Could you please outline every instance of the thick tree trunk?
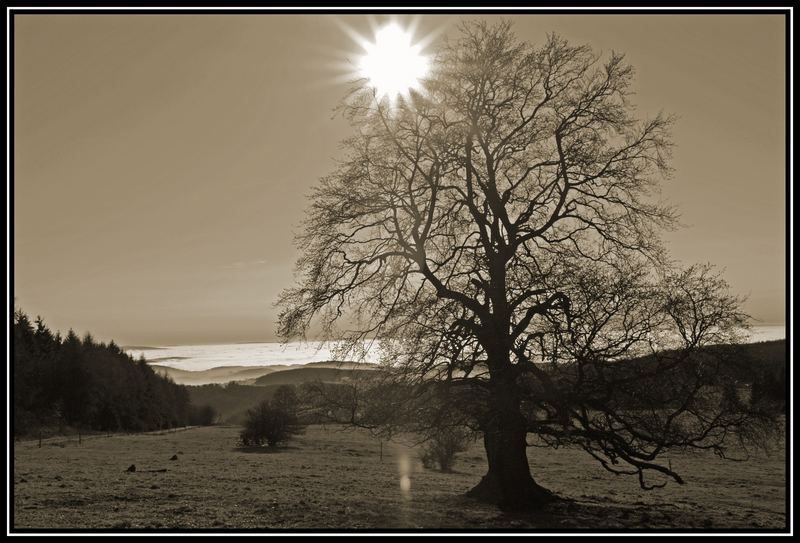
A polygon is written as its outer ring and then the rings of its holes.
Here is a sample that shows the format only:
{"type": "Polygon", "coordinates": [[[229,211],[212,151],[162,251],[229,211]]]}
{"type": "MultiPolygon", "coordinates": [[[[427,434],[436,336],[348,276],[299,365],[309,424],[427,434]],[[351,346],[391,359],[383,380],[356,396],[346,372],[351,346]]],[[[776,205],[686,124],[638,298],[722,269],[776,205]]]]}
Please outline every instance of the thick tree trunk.
{"type": "Polygon", "coordinates": [[[469,491],[466,495],[480,500],[499,505],[502,509],[525,509],[534,508],[556,499],[556,496],[536,483],[531,475],[527,456],[526,433],[525,421],[519,410],[519,403],[507,397],[497,400],[491,415],[484,423],[484,443],[489,467],[487,472],[478,485],[469,491]]]}

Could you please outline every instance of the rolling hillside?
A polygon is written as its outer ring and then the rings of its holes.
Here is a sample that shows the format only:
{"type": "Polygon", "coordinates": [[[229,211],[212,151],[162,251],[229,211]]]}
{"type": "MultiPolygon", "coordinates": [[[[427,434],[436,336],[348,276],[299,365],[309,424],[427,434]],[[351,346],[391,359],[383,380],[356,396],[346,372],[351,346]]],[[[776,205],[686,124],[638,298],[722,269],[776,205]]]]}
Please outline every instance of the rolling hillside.
{"type": "Polygon", "coordinates": [[[187,386],[191,402],[196,405],[211,405],[218,414],[220,422],[228,424],[240,424],[244,421],[246,411],[260,402],[271,398],[278,386],[263,386],[241,385],[233,382],[227,385],[211,384],[199,386],[187,386]]]}
{"type": "Polygon", "coordinates": [[[296,385],[301,383],[314,381],[331,382],[340,382],[347,381],[360,374],[375,371],[372,369],[362,369],[330,367],[320,367],[316,364],[315,367],[301,367],[291,368],[286,370],[273,372],[262,376],[256,379],[253,384],[260,386],[271,385],[293,384],[296,385]]]}
{"type": "Polygon", "coordinates": [[[348,363],[322,362],[287,369],[283,366],[259,367],[259,369],[279,368],[276,370],[246,382],[231,382],[225,385],[215,384],[207,384],[187,387],[192,403],[196,405],[212,405],[219,415],[221,422],[238,424],[244,420],[246,411],[261,401],[271,398],[277,388],[282,385],[300,385],[305,382],[320,381],[331,383],[343,383],[361,373],[375,371],[370,369],[363,369],[361,364],[348,363]]]}
{"type": "MultiPolygon", "coordinates": [[[[200,379],[221,379],[197,386],[188,386],[191,402],[196,405],[211,405],[217,410],[223,422],[237,423],[242,420],[246,411],[260,401],[271,397],[277,387],[281,385],[299,385],[306,382],[317,381],[332,383],[347,383],[350,379],[375,371],[376,367],[367,364],[328,362],[321,362],[295,366],[273,366],[217,368],[200,372],[192,372],[168,368],[177,382],[200,385],[200,379]],[[234,381],[223,387],[218,383],[234,381]]],[[[768,395],[780,404],[784,399],[786,364],[786,341],[782,340],[743,345],[737,348],[735,359],[740,362],[731,369],[742,372],[741,378],[744,383],[756,382],[761,394],[768,395]]],[[[627,367],[649,363],[647,357],[630,361],[620,362],[618,371],[626,371],[627,367]]],[[[726,346],[708,347],[711,350],[722,349],[723,351],[735,348],[726,346]]]]}
{"type": "MultiPolygon", "coordinates": [[[[256,383],[257,379],[272,373],[304,368],[313,369],[331,368],[344,371],[372,367],[368,365],[351,362],[324,361],[305,364],[287,365],[237,366],[220,366],[205,370],[192,371],[153,363],[149,364],[152,369],[161,375],[169,377],[178,384],[190,385],[223,384],[230,382],[237,382],[241,384],[268,384],[266,383],[256,383]]],[[[315,380],[314,371],[291,376],[284,384],[296,384],[310,379],[315,380]]]]}
{"type": "Polygon", "coordinates": [[[222,384],[234,381],[240,382],[251,381],[271,372],[288,369],[292,366],[285,365],[263,366],[229,366],[217,367],[206,370],[192,371],[155,364],[149,364],[159,374],[172,378],[177,384],[192,385],[222,384]]]}

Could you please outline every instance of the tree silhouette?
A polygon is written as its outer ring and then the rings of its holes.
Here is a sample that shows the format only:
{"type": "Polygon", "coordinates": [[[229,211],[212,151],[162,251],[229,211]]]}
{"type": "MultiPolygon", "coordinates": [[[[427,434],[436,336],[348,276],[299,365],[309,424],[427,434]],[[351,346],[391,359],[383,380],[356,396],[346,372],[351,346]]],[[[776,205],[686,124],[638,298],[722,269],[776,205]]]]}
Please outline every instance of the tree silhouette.
{"type": "Polygon", "coordinates": [[[353,135],[344,141],[345,159],[315,189],[298,243],[304,252],[298,262],[299,284],[281,294],[280,334],[300,337],[317,321],[328,337],[345,338],[355,345],[367,338],[379,338],[386,356],[381,377],[407,391],[424,390],[430,381],[466,391],[461,409],[483,433],[489,469],[471,495],[512,507],[543,503],[554,496],[532,479],[526,453],[530,433],[543,445],[579,445],[611,471],[637,475],[643,488],[650,488],[644,473],[654,471],[681,483],[680,475],[657,459],[667,450],[689,447],[707,448],[725,454],[726,437],[741,428],[738,436],[752,436],[761,417],[720,391],[736,386],[723,369],[727,361],[703,351],[705,345],[736,342],[746,318],[724,281],[708,266],[675,269],[658,235],[676,224],[674,210],[658,201],[658,180],[669,176],[671,118],[660,114],[646,121],[635,118],[630,100],[633,69],[618,52],[603,60],[587,46],[575,46],[551,34],[539,48],[517,40],[509,24],[465,23],[457,39],[445,42],[436,54],[424,91],[394,104],[377,100],[373,90],[358,84],[339,108],[353,126],[353,135]],[[336,325],[344,319],[353,330],[340,331],[336,325]]]}

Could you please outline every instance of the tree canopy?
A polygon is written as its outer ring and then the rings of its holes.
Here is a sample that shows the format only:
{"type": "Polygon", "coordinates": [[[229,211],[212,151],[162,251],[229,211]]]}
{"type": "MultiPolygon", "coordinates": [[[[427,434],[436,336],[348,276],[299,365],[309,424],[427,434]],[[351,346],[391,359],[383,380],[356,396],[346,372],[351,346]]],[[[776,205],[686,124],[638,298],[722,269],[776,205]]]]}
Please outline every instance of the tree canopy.
{"type": "Polygon", "coordinates": [[[281,296],[280,332],[286,337],[303,336],[313,322],[320,322],[327,336],[358,341],[378,337],[384,350],[384,375],[409,390],[432,382],[470,390],[460,404],[483,433],[490,469],[473,494],[507,504],[540,503],[551,495],[532,480],[525,452],[529,433],[548,445],[579,445],[611,471],[636,475],[647,489],[646,472],[656,472],[682,483],[681,476],[658,458],[671,448],[711,448],[724,455],[729,436],[750,437],[765,419],[742,400],[730,357],[712,356],[703,346],[738,342],[748,319],[722,277],[709,264],[678,268],[671,260],[659,234],[676,226],[677,212],[659,199],[659,183],[669,178],[672,117],[662,114],[640,119],[632,103],[634,70],[619,52],[600,57],[590,48],[550,34],[539,47],[518,39],[509,24],[464,23],[457,38],[445,41],[438,49],[423,90],[395,103],[377,100],[374,90],[358,82],[339,108],[353,126],[338,167],[315,187],[300,238],[299,283],[281,296]]]}

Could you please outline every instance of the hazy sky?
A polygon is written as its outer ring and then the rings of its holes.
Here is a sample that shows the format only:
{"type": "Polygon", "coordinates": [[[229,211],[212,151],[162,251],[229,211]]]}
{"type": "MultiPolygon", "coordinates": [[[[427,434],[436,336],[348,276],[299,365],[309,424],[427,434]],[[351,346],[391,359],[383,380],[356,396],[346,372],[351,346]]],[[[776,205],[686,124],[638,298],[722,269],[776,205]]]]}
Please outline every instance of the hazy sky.
{"type": "MultiPolygon", "coordinates": [[[[96,337],[125,344],[164,344],[273,340],[276,295],[291,282],[296,251],[292,244],[310,188],[331,169],[348,126],[331,112],[344,93],[342,62],[357,57],[360,49],[343,30],[341,22],[370,35],[369,16],[300,15],[205,15],[14,15],[14,294],[17,304],[31,314],[41,314],[53,328],[93,332],[96,337]]],[[[675,177],[664,186],[664,195],[678,206],[687,227],[666,237],[676,259],[718,263],[736,292],[750,296],[745,309],[764,323],[783,323],[785,271],[785,96],[784,19],[776,15],[529,15],[513,15],[519,37],[539,44],[550,30],[604,52],[623,51],[636,68],[637,108],[643,117],[663,110],[681,117],[675,129],[675,177]]],[[[423,16],[416,35],[451,31],[460,16],[423,16]]],[[[374,16],[371,23],[388,22],[389,17],[374,16]]]]}

